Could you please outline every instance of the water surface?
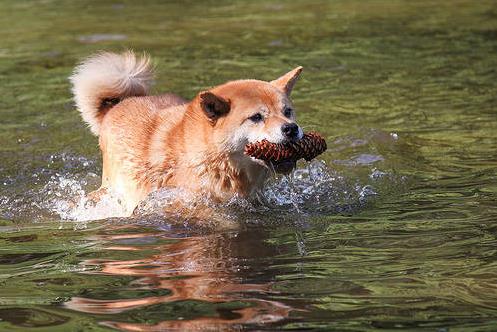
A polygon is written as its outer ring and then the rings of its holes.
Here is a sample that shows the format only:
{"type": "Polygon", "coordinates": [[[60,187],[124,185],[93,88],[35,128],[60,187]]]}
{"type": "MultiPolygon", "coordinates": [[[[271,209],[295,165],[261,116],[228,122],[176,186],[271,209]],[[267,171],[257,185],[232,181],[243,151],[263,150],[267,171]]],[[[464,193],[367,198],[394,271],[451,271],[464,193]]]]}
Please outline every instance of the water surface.
{"type": "Polygon", "coordinates": [[[497,331],[496,233],[497,197],[497,4],[493,1],[187,1],[180,4],[160,1],[27,1],[3,0],[0,9],[0,330],[30,331],[107,330],[336,330],[497,331]],[[216,219],[234,226],[216,230],[208,219],[201,226],[189,213],[157,214],[157,207],[168,202],[171,192],[160,192],[143,206],[139,217],[96,220],[114,207],[87,209],[72,204],[99,185],[101,164],[97,141],[82,122],[72,104],[67,78],[77,61],[100,49],[119,51],[127,48],[149,52],[157,65],[156,91],[173,91],[190,99],[200,90],[236,78],[272,79],[301,64],[306,69],[293,94],[300,123],[308,130],[318,130],[327,137],[329,149],[316,163],[305,164],[290,178],[275,178],[256,203],[236,200],[217,207],[216,219]]]}

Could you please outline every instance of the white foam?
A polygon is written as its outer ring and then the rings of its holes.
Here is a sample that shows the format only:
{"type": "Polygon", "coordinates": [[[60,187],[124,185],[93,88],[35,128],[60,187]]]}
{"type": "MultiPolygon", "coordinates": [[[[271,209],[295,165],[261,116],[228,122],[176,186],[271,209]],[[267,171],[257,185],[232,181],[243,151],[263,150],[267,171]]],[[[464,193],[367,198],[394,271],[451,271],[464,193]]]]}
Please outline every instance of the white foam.
{"type": "MultiPolygon", "coordinates": [[[[356,210],[378,195],[378,189],[394,184],[391,174],[373,167],[367,177],[350,178],[319,161],[313,161],[296,170],[289,176],[279,176],[268,184],[255,200],[247,200],[236,196],[224,204],[216,204],[206,195],[194,196],[180,189],[163,189],[153,193],[139,205],[135,212],[138,216],[154,214],[163,215],[167,218],[179,219],[187,221],[210,209],[215,213],[209,214],[209,218],[231,220],[244,220],[256,214],[275,213],[281,216],[298,214],[302,215],[343,212],[356,210]]],[[[127,216],[119,197],[111,192],[101,196],[100,200],[95,203],[87,198],[87,194],[96,188],[100,180],[99,176],[93,172],[95,168],[94,162],[81,157],[70,157],[63,155],[50,158],[50,164],[62,162],[63,168],[51,173],[43,186],[10,196],[0,196],[0,210],[5,217],[10,218],[42,219],[57,217],[63,220],[76,221],[85,221],[127,216]]],[[[42,170],[39,176],[33,177],[38,183],[42,183],[50,170],[42,170]]],[[[379,156],[368,160],[379,160],[383,157],[379,156]]]]}

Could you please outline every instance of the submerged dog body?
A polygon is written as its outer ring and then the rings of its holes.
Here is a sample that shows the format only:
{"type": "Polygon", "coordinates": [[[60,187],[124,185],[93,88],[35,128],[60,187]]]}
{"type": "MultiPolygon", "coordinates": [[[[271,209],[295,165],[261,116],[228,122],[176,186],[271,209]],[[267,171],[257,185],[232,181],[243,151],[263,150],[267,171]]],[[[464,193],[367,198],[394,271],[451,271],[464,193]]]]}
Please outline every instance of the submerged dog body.
{"type": "Polygon", "coordinates": [[[289,96],[302,68],[298,67],[274,81],[242,80],[230,82],[199,93],[191,102],[173,94],[148,96],[152,73],[147,57],[137,58],[131,51],[123,54],[102,53],[85,60],[75,71],[71,79],[76,103],[83,118],[89,125],[92,132],[99,137],[99,143],[103,158],[102,186],[99,191],[112,190],[122,198],[128,214],[151,192],[163,187],[178,187],[194,193],[208,194],[213,199],[223,201],[237,195],[247,197],[259,190],[271,174],[272,168],[285,172],[296,165],[271,165],[247,156],[243,152],[246,144],[265,139],[275,143],[301,139],[303,132],[295,123],[295,116],[289,96]]]}

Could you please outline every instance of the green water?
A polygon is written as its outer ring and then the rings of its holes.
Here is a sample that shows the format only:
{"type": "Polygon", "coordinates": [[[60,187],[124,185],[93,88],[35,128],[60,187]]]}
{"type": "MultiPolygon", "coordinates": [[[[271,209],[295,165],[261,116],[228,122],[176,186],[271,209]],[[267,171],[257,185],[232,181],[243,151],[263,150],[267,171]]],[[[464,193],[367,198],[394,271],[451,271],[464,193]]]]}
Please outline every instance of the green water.
{"type": "Polygon", "coordinates": [[[496,331],[497,327],[497,127],[497,5],[496,1],[185,1],[180,4],[164,1],[31,1],[2,0],[0,10],[0,331],[156,330],[307,330],[338,331],[391,330],[430,331],[496,331]],[[265,190],[263,203],[238,202],[220,208],[220,215],[239,225],[238,230],[201,229],[184,216],[145,215],[135,218],[80,222],[68,220],[69,200],[97,187],[101,161],[96,141],[73,108],[67,78],[77,61],[100,49],[120,51],[126,48],[146,51],[154,57],[158,75],[154,89],[192,97],[200,90],[236,78],[272,79],[300,64],[306,69],[293,94],[300,124],[327,135],[329,149],[322,164],[303,165],[292,181],[277,179],[265,190]]]}

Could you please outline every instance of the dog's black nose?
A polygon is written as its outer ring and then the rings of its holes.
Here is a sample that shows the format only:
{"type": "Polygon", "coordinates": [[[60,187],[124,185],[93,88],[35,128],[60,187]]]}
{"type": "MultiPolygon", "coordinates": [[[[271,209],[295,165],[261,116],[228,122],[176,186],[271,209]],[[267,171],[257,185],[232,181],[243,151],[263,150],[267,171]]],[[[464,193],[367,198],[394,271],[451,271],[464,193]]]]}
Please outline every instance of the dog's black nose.
{"type": "Polygon", "coordinates": [[[293,123],[286,123],[282,125],[282,129],[281,127],[283,133],[286,138],[294,140],[298,138],[299,130],[299,128],[297,124],[293,123]]]}

